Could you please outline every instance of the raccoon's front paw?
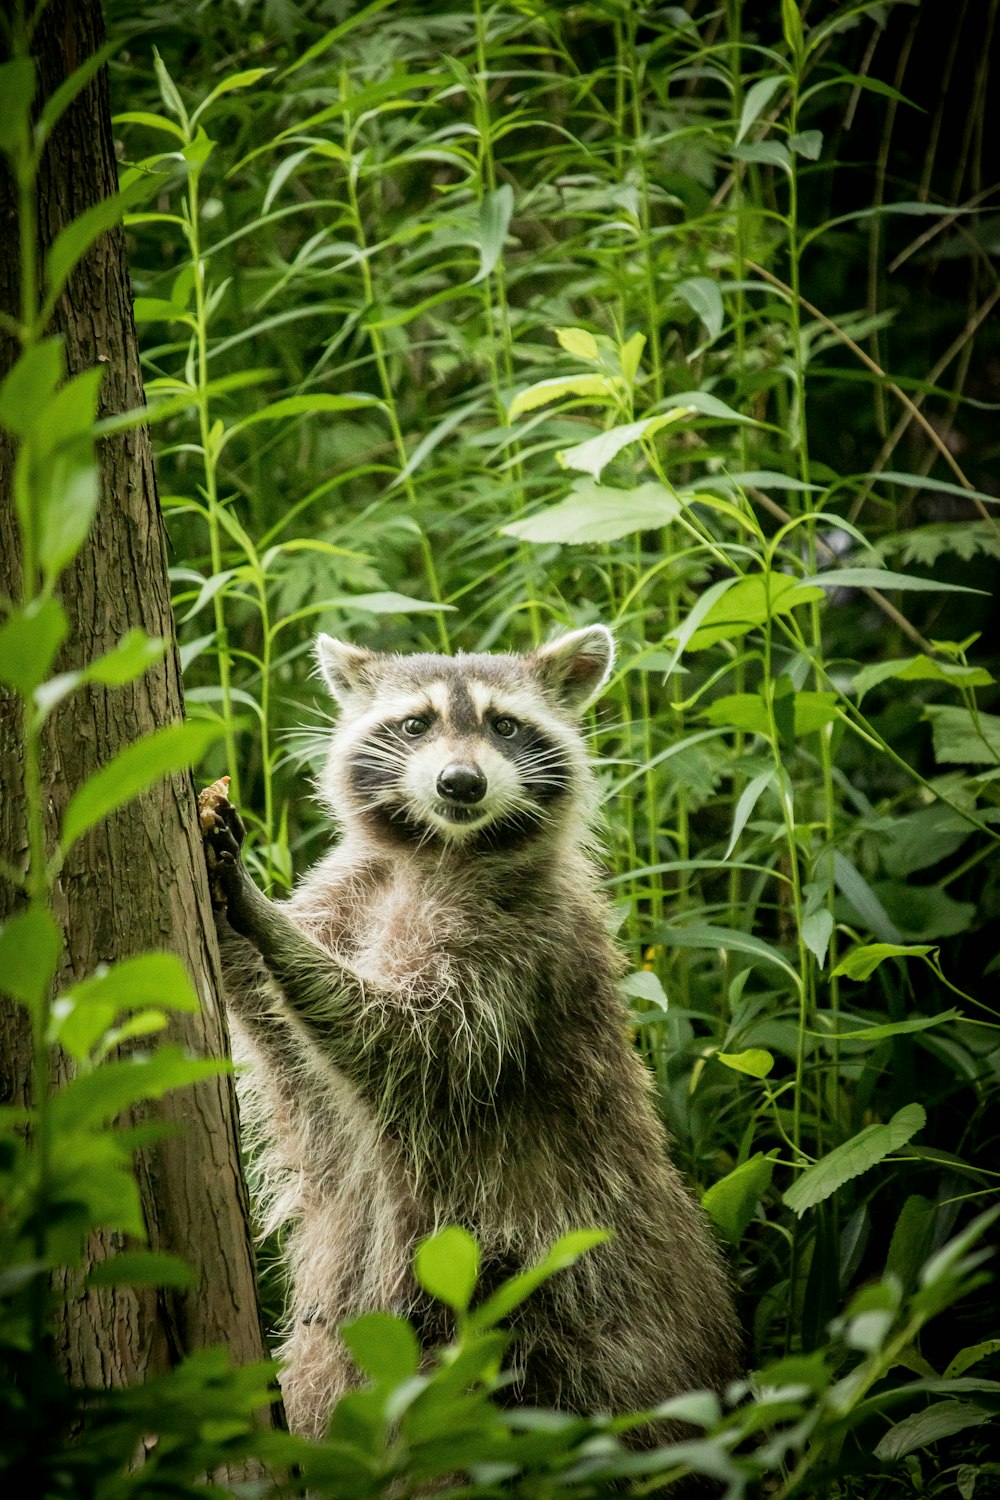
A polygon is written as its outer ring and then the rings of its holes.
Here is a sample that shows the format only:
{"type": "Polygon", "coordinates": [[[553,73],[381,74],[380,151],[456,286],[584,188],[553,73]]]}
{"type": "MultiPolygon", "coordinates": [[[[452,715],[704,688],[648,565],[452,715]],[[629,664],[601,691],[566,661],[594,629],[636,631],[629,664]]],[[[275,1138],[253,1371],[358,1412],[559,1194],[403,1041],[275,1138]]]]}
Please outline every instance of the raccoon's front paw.
{"type": "Polygon", "coordinates": [[[223,912],[227,911],[239,891],[243,876],[240,853],[245,837],[245,828],[237,810],[228,800],[229,776],[224,776],[203,790],[199,796],[199,820],[205,849],[212,903],[215,910],[223,912]]]}

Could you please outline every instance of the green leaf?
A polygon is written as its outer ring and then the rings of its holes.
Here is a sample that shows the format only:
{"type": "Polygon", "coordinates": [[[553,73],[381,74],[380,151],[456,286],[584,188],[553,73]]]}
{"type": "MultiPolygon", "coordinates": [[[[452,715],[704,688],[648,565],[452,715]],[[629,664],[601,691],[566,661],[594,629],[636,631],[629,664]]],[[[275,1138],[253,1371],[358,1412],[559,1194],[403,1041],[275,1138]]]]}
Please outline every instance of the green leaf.
{"type": "Polygon", "coordinates": [[[804,54],[804,35],[801,15],[796,0],[781,0],[782,27],[786,43],[793,58],[798,62],[804,54]]]}
{"type": "Polygon", "coordinates": [[[813,1035],[823,1035],[824,1039],[835,1039],[841,1042],[877,1042],[896,1035],[916,1033],[960,1018],[960,1013],[953,1008],[930,1016],[918,1016],[908,1020],[861,1027],[853,1030],[843,1030],[837,1033],[809,1033],[813,1035]]]}
{"type": "Polygon", "coordinates": [[[934,753],[938,763],[993,764],[1000,762],[1000,716],[981,713],[973,714],[965,708],[929,704],[923,711],[923,718],[931,723],[934,753]]]}
{"type": "Polygon", "coordinates": [[[227,429],[225,436],[226,442],[235,434],[260,423],[281,420],[297,415],[340,412],[368,407],[384,407],[384,403],[377,397],[363,393],[337,394],[318,393],[311,395],[300,395],[282,399],[258,411],[227,429]]]}
{"type": "Polygon", "coordinates": [[[702,321],[711,339],[717,339],[722,330],[725,314],[722,296],[717,281],[707,277],[696,277],[683,280],[675,288],[676,295],[682,299],[702,321]]]}
{"type": "Polygon", "coordinates": [[[222,734],[222,725],[200,722],[168,725],[145,736],[122,751],[90,777],[71,797],[64,816],[61,841],[64,849],[68,848],[84,833],[111,813],[170,774],[188,767],[198,760],[212,741],[222,734]]]}
{"type": "Polygon", "coordinates": [[[88,533],[98,501],[98,485],[92,433],[103,369],[98,366],[70,379],[49,400],[18,455],[19,511],[23,528],[31,516],[35,526],[37,555],[48,583],[52,583],[66,564],[74,558],[88,533]]]}
{"type": "Polygon", "coordinates": [[[65,639],[69,628],[64,609],[58,600],[50,596],[33,599],[24,609],[12,614],[0,629],[0,681],[15,689],[27,700],[47,676],[59,647],[65,639]]]}
{"type": "Polygon", "coordinates": [[[192,114],[191,119],[192,125],[221,97],[235,91],[250,87],[274,70],[270,68],[254,68],[235,73],[224,79],[218,84],[192,114]]]}
{"type": "Polygon", "coordinates": [[[167,110],[182,122],[186,126],[188,117],[179,93],[164,64],[158,49],[154,46],[153,51],[154,70],[161,98],[167,110]]]}
{"type": "Polygon", "coordinates": [[[585,1254],[612,1238],[612,1231],[597,1229],[580,1229],[561,1237],[540,1263],[508,1280],[472,1314],[471,1323],[478,1330],[491,1327],[506,1317],[541,1285],[557,1272],[570,1267],[585,1254]]]}
{"type": "Polygon", "coordinates": [[[814,955],[821,968],[825,965],[830,939],[832,935],[834,924],[833,914],[826,908],[810,914],[803,919],[801,927],[802,939],[806,946],[814,955]]]}
{"type": "Polygon", "coordinates": [[[0,424],[19,437],[25,438],[44,415],[46,408],[64,377],[65,370],[63,337],[59,336],[44,339],[22,351],[0,387],[0,424]]]}
{"type": "Polygon", "coordinates": [[[0,929],[0,990],[33,1010],[39,1009],[47,995],[56,971],[63,944],[61,931],[49,911],[38,906],[13,915],[0,929]]]}
{"type": "Polygon", "coordinates": [[[739,930],[698,923],[686,923],[675,925],[662,925],[655,930],[653,940],[668,947],[693,948],[724,952],[735,951],[777,966],[794,979],[797,987],[799,980],[795,970],[779,952],[761,939],[739,930]]]}
{"type": "Polygon", "coordinates": [[[559,344],[567,352],[573,356],[591,362],[597,362],[599,358],[599,349],[594,335],[583,329],[572,327],[557,327],[554,331],[559,344]]]}
{"type": "Polygon", "coordinates": [[[789,137],[788,145],[791,152],[811,161],[817,161],[821,153],[823,142],[823,132],[814,129],[795,134],[789,137]]]}
{"type": "MultiPolygon", "coordinates": [[[[767,737],[771,732],[766,706],[758,694],[735,694],[717,699],[704,710],[702,716],[713,724],[728,725],[767,737]]],[[[799,739],[824,727],[838,717],[836,706],[837,696],[835,692],[802,691],[792,694],[795,738],[799,739]]]]}
{"type": "Polygon", "coordinates": [[[961,1349],[952,1359],[944,1371],[944,1379],[950,1379],[960,1376],[979,1361],[992,1355],[1000,1350],[1000,1338],[992,1338],[961,1349]]]}
{"type": "Polygon", "coordinates": [[[423,600],[390,591],[379,592],[343,595],[325,601],[324,608],[352,611],[360,611],[378,615],[397,614],[401,615],[446,612],[454,610],[456,606],[423,600]]]}
{"type": "MultiPolygon", "coordinates": [[[[824,597],[822,590],[782,573],[755,573],[738,579],[702,613],[697,630],[687,638],[687,650],[702,650],[722,640],[737,640],[753,628],[760,627],[770,618],[790,615],[795,608],[824,597]]],[[[680,638],[682,627],[669,639],[680,638]]]]}
{"type": "Polygon", "coordinates": [[[52,1007],[49,1041],[59,1043],[77,1060],[84,1060],[123,1013],[129,1010],[155,1007],[152,1021],[132,1030],[133,1035],[161,1028],[161,1011],[168,1010],[197,1013],[199,1001],[185,968],[177,955],[165,952],[143,954],[97,970],[94,975],[82,981],[57,998],[52,1007]]]}
{"type": "Polygon", "coordinates": [[[892,957],[923,957],[936,951],[932,945],[905,945],[889,943],[877,943],[856,947],[847,953],[832,972],[831,977],[842,977],[860,982],[867,980],[880,964],[892,957]]]}
{"type": "Polygon", "coordinates": [[[480,268],[470,285],[474,285],[486,279],[495,268],[501,255],[512,215],[514,201],[513,188],[506,182],[498,188],[485,194],[480,206],[479,229],[480,268]]]}
{"type": "Polygon", "coordinates": [[[738,1244],[754,1216],[758,1204],[770,1185],[773,1172],[773,1162],[761,1153],[757,1153],[706,1190],[701,1199],[702,1206],[722,1235],[733,1244],[738,1244]]]}
{"type": "Polygon", "coordinates": [[[634,385],[639,366],[646,342],[645,336],[640,333],[636,333],[621,346],[619,352],[619,360],[623,377],[630,387],[634,385]]]}
{"type": "Polygon", "coordinates": [[[887,1124],[872,1124],[804,1171],[784,1196],[784,1203],[800,1217],[809,1208],[825,1200],[851,1179],[871,1169],[892,1152],[908,1142],[926,1124],[926,1113],[919,1104],[909,1104],[898,1111],[887,1124]]]}
{"type": "Polygon", "coordinates": [[[744,139],[751,127],[764,111],[778,90],[787,84],[788,80],[784,74],[766,76],[753,84],[746,92],[734,144],[738,145],[744,139]]]}
{"type": "Polygon", "coordinates": [[[46,309],[51,310],[75,266],[100,236],[121,222],[124,214],[147,190],[146,181],[140,181],[132,184],[125,190],[102,200],[76,217],[59,232],[49,249],[45,261],[46,309]]]}
{"type": "Polygon", "coordinates": [[[631,490],[599,485],[589,478],[575,481],[568,496],[561,502],[526,520],[512,523],[502,528],[504,534],[532,543],[557,543],[568,545],[608,542],[638,531],[658,529],[674,520],[681,512],[680,502],[664,486],[651,481],[631,490]]]}
{"type": "Polygon", "coordinates": [[[791,169],[791,158],[788,149],[783,143],[767,140],[761,142],[737,145],[731,148],[730,155],[736,159],[747,162],[771,165],[790,173],[791,169]]]}
{"type": "Polygon", "coordinates": [[[450,1226],[421,1243],[417,1250],[414,1265],[416,1277],[422,1287],[432,1296],[459,1312],[467,1309],[475,1288],[479,1267],[479,1248],[473,1236],[459,1226],[450,1226]]]}
{"type": "Polygon", "coordinates": [[[673,408],[666,413],[637,422],[614,427],[576,446],[557,452],[557,459],[562,467],[589,473],[598,481],[604,468],[624,448],[691,414],[692,408],[673,408]]]}
{"type": "Polygon", "coordinates": [[[714,1054],[716,1060],[731,1070],[761,1079],[767,1077],[774,1067],[774,1056],[766,1050],[753,1048],[736,1054],[729,1054],[718,1052],[714,1054]]]}
{"type": "Polygon", "coordinates": [[[945,682],[950,685],[971,688],[992,685],[995,679],[985,668],[965,665],[954,662],[942,663],[922,654],[914,657],[880,662],[859,670],[855,676],[854,688],[860,700],[872,687],[890,679],[909,681],[926,680],[945,682]]]}
{"type": "Polygon", "coordinates": [[[51,1108],[54,1126],[68,1133],[86,1130],[110,1122],[123,1111],[144,1100],[158,1099],[168,1092],[231,1071],[231,1064],[221,1059],[191,1057],[178,1046],[161,1046],[149,1057],[133,1056],[120,1060],[102,1063],[101,1067],[72,1079],[52,1097],[51,1108]]]}
{"type": "Polygon", "coordinates": [[[420,1347],[414,1330],[404,1319],[384,1313],[375,1312],[360,1316],[340,1326],[340,1336],[360,1369],[376,1383],[385,1383],[395,1386],[417,1374],[420,1362],[420,1347]]]}
{"type": "Polygon", "coordinates": [[[3,101],[3,107],[0,111],[0,150],[13,151],[30,131],[30,112],[35,92],[36,80],[34,59],[27,57],[16,57],[0,64],[0,97],[3,101]]]}
{"type": "Polygon", "coordinates": [[[87,1277],[87,1286],[96,1288],[122,1286],[169,1287],[183,1290],[195,1286],[196,1278],[192,1268],[178,1255],[164,1251],[135,1250],[120,1252],[94,1264],[87,1277]]]}
{"type": "Polygon", "coordinates": [[[992,1420],[991,1410],[971,1403],[951,1400],[932,1404],[923,1410],[912,1414],[890,1428],[880,1439],[874,1450],[874,1457],[884,1461],[895,1461],[914,1451],[973,1427],[982,1425],[992,1420]]]}
{"type": "Polygon", "coordinates": [[[741,794],[736,806],[731,834],[723,859],[729,859],[749,818],[763,793],[774,782],[775,772],[771,767],[754,777],[741,794]]]}
{"type": "Polygon", "coordinates": [[[618,395],[620,382],[615,378],[597,374],[581,374],[573,376],[550,378],[534,384],[516,395],[510,405],[508,416],[511,421],[521,414],[567,396],[576,396],[601,404],[610,404],[618,395]]]}
{"type": "Polygon", "coordinates": [[[988,596],[988,591],[963,586],[948,582],[895,572],[887,569],[867,567],[847,567],[815,575],[802,581],[824,588],[870,588],[882,591],[891,590],[949,592],[961,592],[988,596]]]}

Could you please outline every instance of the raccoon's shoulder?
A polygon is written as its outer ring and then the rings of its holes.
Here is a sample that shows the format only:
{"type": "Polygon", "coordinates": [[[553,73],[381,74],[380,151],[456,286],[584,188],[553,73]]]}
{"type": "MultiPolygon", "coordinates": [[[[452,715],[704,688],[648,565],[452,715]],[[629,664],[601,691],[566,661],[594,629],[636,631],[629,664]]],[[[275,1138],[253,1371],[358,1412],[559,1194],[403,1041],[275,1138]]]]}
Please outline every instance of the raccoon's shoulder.
{"type": "Polygon", "coordinates": [[[367,855],[342,844],[324,857],[301,878],[285,905],[286,913],[300,929],[331,950],[341,949],[354,943],[358,930],[391,881],[389,862],[383,858],[367,855]]]}

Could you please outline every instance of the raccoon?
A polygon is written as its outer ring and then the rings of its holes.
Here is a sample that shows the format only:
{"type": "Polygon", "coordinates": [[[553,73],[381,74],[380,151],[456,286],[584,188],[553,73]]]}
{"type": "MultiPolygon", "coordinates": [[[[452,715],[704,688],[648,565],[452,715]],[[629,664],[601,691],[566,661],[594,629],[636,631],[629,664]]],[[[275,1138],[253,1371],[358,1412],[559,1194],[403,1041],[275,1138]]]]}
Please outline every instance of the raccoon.
{"type": "Polygon", "coordinates": [[[624,964],[612,940],[594,853],[595,786],[579,724],[579,712],[609,678],[615,649],[608,629],[592,625],[526,655],[388,656],[319,635],[318,664],[340,711],[320,788],[342,831],[340,842],[281,903],[266,900],[240,864],[241,822],[221,791],[204,794],[202,814],[235,1043],[252,1065],[248,1113],[265,1140],[262,1162],[268,1227],[285,1226],[290,1295],[282,1384],[290,1426],[320,1436],[338,1397],[361,1379],[336,1331],[343,1321],[369,1310],[391,1310],[410,1316],[428,1348],[448,1336],[448,1325],[411,1275],[414,1250],[422,1238],[448,1223],[466,1226],[481,1246],[482,1293],[541,1258],[557,1238],[574,1228],[607,1227],[614,1236],[536,1291],[515,1316],[512,1399],[573,1412],[640,1411],[691,1388],[722,1389],[740,1373],[739,1338],[727,1275],[706,1221],[671,1163],[648,1072],[631,1043],[616,986],[624,964]]]}

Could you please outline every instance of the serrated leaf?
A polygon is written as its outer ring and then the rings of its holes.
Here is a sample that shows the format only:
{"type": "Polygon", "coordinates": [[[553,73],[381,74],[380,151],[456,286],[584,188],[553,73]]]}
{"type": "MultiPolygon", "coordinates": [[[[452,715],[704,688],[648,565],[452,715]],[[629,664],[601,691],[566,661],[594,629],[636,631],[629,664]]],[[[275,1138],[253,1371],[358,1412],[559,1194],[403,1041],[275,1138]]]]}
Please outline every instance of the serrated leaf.
{"type": "Polygon", "coordinates": [[[340,1326],[340,1336],[360,1369],[375,1382],[397,1385],[417,1374],[420,1362],[420,1347],[414,1330],[406,1320],[384,1313],[375,1312],[360,1316],[340,1326]]]}
{"type": "Polygon", "coordinates": [[[508,182],[498,188],[485,194],[480,205],[479,230],[480,268],[470,284],[474,285],[486,279],[495,268],[501,256],[512,214],[514,202],[513,189],[508,182]]]}
{"type": "Polygon", "coordinates": [[[170,725],[149,734],[127,747],[91,776],[71,797],[64,816],[61,840],[66,849],[91,827],[169,774],[189,767],[199,759],[212,741],[221,735],[224,726],[201,722],[170,725]]]}
{"type": "Polygon", "coordinates": [[[909,681],[921,680],[940,681],[950,685],[970,688],[993,685],[994,679],[985,668],[965,665],[955,662],[939,662],[922,654],[914,657],[885,661],[860,669],[855,676],[854,688],[859,700],[873,687],[889,679],[909,681]]]}
{"type": "Polygon", "coordinates": [[[923,718],[931,723],[935,759],[940,764],[956,763],[969,764],[1000,764],[1000,716],[981,713],[973,714],[965,708],[929,704],[924,710],[923,718]]]}
{"type": "Polygon", "coordinates": [[[599,485],[593,479],[578,480],[563,501],[526,520],[512,523],[502,528],[503,533],[531,543],[557,543],[568,545],[608,542],[639,531],[658,529],[676,519],[681,512],[680,501],[659,483],[649,482],[631,490],[599,485]]]}
{"type": "Polygon", "coordinates": [[[774,1056],[765,1049],[752,1048],[736,1054],[730,1054],[719,1052],[714,1054],[717,1061],[732,1070],[760,1079],[767,1077],[774,1067],[774,1056]]]}
{"type": "Polygon", "coordinates": [[[784,1195],[784,1202],[799,1218],[809,1208],[825,1200],[848,1181],[870,1170],[892,1152],[908,1142],[926,1124],[926,1113],[919,1104],[909,1104],[898,1111],[888,1123],[871,1125],[806,1169],[784,1195]]]}
{"type": "MultiPolygon", "coordinates": [[[[758,694],[735,694],[717,699],[702,712],[702,716],[711,723],[730,726],[767,737],[772,733],[765,704],[758,694]]],[[[791,695],[793,710],[793,733],[797,739],[821,729],[837,718],[837,693],[802,691],[791,695]]]]}
{"type": "Polygon", "coordinates": [[[773,1162],[761,1153],[757,1153],[706,1190],[701,1199],[702,1206],[724,1237],[733,1244],[738,1244],[754,1216],[758,1204],[770,1185],[773,1173],[773,1162]]]}
{"type": "Polygon", "coordinates": [[[842,977],[860,982],[867,980],[880,964],[892,957],[923,957],[937,950],[931,945],[904,945],[884,942],[856,947],[846,954],[832,972],[831,977],[842,977]]]}
{"type": "MultiPolygon", "coordinates": [[[[767,575],[757,573],[737,579],[701,614],[698,628],[687,636],[687,650],[702,650],[720,641],[738,639],[754,628],[762,626],[768,619],[791,614],[795,608],[822,598],[822,591],[786,574],[774,573],[767,575]]],[[[680,627],[670,639],[679,639],[684,627],[680,627]]]]}
{"type": "Polygon", "coordinates": [[[616,426],[578,445],[558,452],[557,459],[562,467],[589,473],[598,482],[604,468],[621,451],[632,444],[691,414],[693,408],[673,408],[667,412],[638,422],[616,426]]]}
{"type": "Polygon", "coordinates": [[[450,1226],[422,1242],[417,1250],[414,1265],[415,1274],[421,1286],[432,1296],[458,1311],[466,1311],[475,1287],[479,1269],[479,1248],[473,1236],[458,1226],[450,1226]]]}
{"type": "Polygon", "coordinates": [[[511,421],[523,413],[568,396],[583,397],[604,405],[612,402],[618,394],[619,384],[614,378],[597,374],[582,374],[571,376],[550,378],[534,384],[516,395],[510,405],[508,416],[511,421]]]}

